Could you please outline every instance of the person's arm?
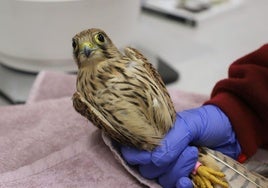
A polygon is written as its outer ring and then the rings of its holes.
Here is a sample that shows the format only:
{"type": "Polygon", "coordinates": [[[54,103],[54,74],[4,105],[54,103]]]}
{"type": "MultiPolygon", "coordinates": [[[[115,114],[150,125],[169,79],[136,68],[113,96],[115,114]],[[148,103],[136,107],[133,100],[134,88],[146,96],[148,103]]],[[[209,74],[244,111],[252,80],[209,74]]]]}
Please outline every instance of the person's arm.
{"type": "Polygon", "coordinates": [[[220,81],[216,84],[212,92],[211,97],[205,104],[212,104],[218,106],[228,117],[235,132],[242,149],[242,151],[245,155],[250,156],[254,154],[258,147],[268,148],[268,139],[267,135],[268,131],[268,43],[259,49],[239,59],[232,64],[229,69],[229,74],[228,78],[220,81]]]}

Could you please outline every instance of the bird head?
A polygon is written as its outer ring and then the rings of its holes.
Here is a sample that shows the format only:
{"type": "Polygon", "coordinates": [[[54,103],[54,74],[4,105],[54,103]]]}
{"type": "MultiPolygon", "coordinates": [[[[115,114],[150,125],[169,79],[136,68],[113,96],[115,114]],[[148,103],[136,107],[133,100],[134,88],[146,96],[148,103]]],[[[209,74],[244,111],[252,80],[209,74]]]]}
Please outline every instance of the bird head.
{"type": "Polygon", "coordinates": [[[75,60],[79,68],[82,67],[112,58],[122,55],[112,42],[105,32],[99,29],[92,28],[92,29],[85,30],[75,35],[72,40],[73,54],[75,60]]]}

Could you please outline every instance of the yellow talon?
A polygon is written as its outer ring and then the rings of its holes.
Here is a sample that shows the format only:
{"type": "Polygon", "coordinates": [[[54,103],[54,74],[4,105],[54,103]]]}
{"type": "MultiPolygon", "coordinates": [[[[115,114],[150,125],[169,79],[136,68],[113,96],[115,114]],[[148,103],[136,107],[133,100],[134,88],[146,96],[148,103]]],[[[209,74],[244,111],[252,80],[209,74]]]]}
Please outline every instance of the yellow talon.
{"type": "MultiPolygon", "coordinates": [[[[215,176],[221,177],[221,178],[225,177],[225,174],[219,171],[215,171],[214,169],[206,167],[206,171],[211,174],[215,176]]],[[[203,167],[205,167],[204,165],[203,167]]]]}
{"type": "Polygon", "coordinates": [[[192,176],[193,181],[196,186],[196,187],[205,188],[213,188],[213,185],[218,184],[216,185],[220,185],[223,188],[228,188],[228,183],[223,180],[225,179],[221,179],[225,176],[222,172],[218,171],[216,171],[206,166],[202,165],[200,166],[199,166],[197,170],[197,174],[192,176]]]}
{"type": "Polygon", "coordinates": [[[221,172],[219,172],[205,166],[201,165],[197,170],[197,173],[202,177],[203,177],[207,178],[210,182],[214,184],[218,184],[225,188],[229,187],[228,186],[228,184],[224,181],[222,180],[222,177],[226,176],[221,172]]]}
{"type": "Polygon", "coordinates": [[[212,186],[210,181],[208,181],[210,180],[205,177],[201,177],[201,178],[205,184],[206,186],[206,188],[213,188],[213,186],[212,186]]]}
{"type": "Polygon", "coordinates": [[[205,184],[200,176],[196,174],[197,175],[193,175],[192,178],[195,186],[193,187],[206,188],[205,184]]]}

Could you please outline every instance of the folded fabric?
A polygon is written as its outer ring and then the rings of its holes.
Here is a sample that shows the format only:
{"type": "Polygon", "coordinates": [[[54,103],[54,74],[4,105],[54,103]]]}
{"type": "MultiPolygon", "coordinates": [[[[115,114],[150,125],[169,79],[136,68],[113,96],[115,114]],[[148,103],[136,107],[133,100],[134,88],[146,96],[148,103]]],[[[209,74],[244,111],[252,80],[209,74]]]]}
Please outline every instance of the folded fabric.
{"type": "MultiPolygon", "coordinates": [[[[0,107],[0,187],[108,187],[112,186],[117,187],[139,187],[143,184],[138,181],[122,167],[114,157],[109,149],[102,140],[101,131],[97,129],[87,120],[76,112],[72,106],[71,96],[74,91],[75,85],[75,76],[52,72],[41,72],[37,78],[30,93],[29,99],[25,105],[8,106],[0,107]]],[[[159,187],[156,182],[145,180],[142,182],[153,187],[159,187]]]]}
{"type": "Polygon", "coordinates": [[[43,71],[38,74],[38,75],[32,87],[27,100],[26,102],[27,104],[45,100],[48,99],[56,99],[64,97],[68,97],[70,98],[75,91],[76,85],[76,75],[67,74],[59,72],[51,72],[43,71]]]}
{"type": "MultiPolygon", "coordinates": [[[[71,98],[75,88],[76,76],[55,72],[41,72],[38,76],[33,86],[28,99],[25,105],[8,106],[0,108],[0,187],[139,187],[143,186],[154,187],[160,187],[155,181],[145,179],[139,175],[137,171],[125,163],[110,140],[106,137],[87,120],[76,112],[73,108],[71,98]]],[[[172,99],[177,111],[196,107],[201,105],[209,97],[175,90],[169,90],[172,99]]]]}

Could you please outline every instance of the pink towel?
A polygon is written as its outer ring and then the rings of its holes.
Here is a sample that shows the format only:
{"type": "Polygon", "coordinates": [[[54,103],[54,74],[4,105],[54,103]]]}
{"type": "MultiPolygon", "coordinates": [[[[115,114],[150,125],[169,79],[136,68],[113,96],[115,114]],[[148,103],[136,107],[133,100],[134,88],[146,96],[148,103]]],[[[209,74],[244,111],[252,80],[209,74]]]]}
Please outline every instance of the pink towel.
{"type": "MultiPolygon", "coordinates": [[[[144,179],[134,170],[123,162],[120,156],[111,145],[110,140],[101,136],[101,132],[73,109],[72,104],[71,97],[75,90],[75,75],[71,75],[55,72],[41,72],[38,76],[34,84],[29,97],[25,105],[8,106],[0,108],[0,187],[89,187],[139,187],[143,186],[156,187],[160,186],[154,181],[144,179]]],[[[204,96],[180,91],[175,91],[169,90],[177,111],[198,106],[202,104],[208,97],[204,96]]]]}
{"type": "MultiPolygon", "coordinates": [[[[38,76],[33,86],[26,104],[24,105],[8,106],[0,108],[0,170],[0,187],[139,187],[143,184],[153,187],[159,187],[154,181],[145,180],[137,174],[139,181],[127,172],[115,158],[109,149],[104,143],[100,135],[100,131],[95,128],[91,123],[74,111],[72,104],[71,97],[75,90],[76,76],[55,72],[41,72],[38,76]]],[[[199,106],[207,97],[196,95],[192,95],[182,92],[171,92],[178,111],[188,107],[199,106]]]]}

